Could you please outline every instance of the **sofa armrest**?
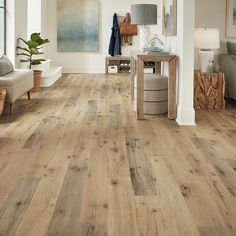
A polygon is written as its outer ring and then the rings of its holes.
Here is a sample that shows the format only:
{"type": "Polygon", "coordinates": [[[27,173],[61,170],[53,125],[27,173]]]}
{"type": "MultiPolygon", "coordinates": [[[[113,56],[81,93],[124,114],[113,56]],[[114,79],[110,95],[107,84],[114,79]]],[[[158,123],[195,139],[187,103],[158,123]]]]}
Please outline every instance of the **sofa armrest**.
{"type": "Polygon", "coordinates": [[[219,57],[220,70],[225,74],[226,92],[226,96],[236,99],[236,56],[234,56],[226,54],[221,54],[219,57]]]}

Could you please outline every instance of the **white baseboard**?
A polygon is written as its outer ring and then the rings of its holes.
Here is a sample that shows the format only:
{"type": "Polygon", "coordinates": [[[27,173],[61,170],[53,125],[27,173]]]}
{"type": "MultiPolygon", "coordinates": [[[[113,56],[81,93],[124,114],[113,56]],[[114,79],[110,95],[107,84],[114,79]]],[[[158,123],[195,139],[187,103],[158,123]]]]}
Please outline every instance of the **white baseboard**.
{"type": "Polygon", "coordinates": [[[75,67],[71,67],[64,65],[66,66],[62,66],[63,68],[63,73],[77,73],[94,74],[104,74],[105,72],[105,68],[102,68],[104,67],[94,65],[93,67],[81,67],[83,66],[75,67]]]}
{"type": "Polygon", "coordinates": [[[177,111],[177,117],[176,121],[179,125],[186,126],[194,126],[196,125],[195,120],[195,109],[193,108],[186,108],[188,109],[178,106],[177,111]]]}

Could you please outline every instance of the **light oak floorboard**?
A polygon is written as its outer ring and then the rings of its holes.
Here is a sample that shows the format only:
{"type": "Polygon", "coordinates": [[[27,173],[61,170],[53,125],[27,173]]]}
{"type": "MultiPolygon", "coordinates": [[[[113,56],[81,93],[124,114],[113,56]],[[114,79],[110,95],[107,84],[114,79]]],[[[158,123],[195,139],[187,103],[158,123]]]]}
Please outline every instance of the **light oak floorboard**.
{"type": "Polygon", "coordinates": [[[0,236],[13,236],[85,236],[90,235],[105,236],[196,236],[236,236],[236,102],[228,103],[225,111],[211,111],[203,110],[197,111],[197,127],[179,127],[175,121],[167,120],[167,115],[155,116],[148,116],[146,120],[137,120],[132,108],[129,76],[116,76],[89,74],[65,74],[55,85],[32,94],[32,100],[28,102],[26,94],[16,102],[14,114],[10,116],[6,112],[0,119],[0,236]]]}

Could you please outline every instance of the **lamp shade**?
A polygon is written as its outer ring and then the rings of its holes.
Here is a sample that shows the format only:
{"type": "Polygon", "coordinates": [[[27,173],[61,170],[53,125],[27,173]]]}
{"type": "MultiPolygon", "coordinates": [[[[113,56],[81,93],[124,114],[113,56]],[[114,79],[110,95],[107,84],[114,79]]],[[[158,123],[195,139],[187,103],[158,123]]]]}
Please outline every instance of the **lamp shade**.
{"type": "Polygon", "coordinates": [[[131,5],[131,18],[132,24],[143,25],[156,25],[157,23],[157,5],[151,4],[133,4],[135,5],[131,5]]]}
{"type": "Polygon", "coordinates": [[[218,29],[208,28],[196,28],[195,31],[195,48],[204,49],[216,49],[220,48],[219,30],[218,29]]]}

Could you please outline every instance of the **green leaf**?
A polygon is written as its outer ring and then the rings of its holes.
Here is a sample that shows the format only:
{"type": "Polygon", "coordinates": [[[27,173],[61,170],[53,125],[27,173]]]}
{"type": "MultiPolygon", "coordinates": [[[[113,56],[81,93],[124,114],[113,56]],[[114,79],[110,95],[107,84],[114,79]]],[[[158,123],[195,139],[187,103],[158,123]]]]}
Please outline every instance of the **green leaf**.
{"type": "Polygon", "coordinates": [[[46,44],[51,42],[47,39],[42,39],[42,41],[40,45],[46,44]]]}
{"type": "Polygon", "coordinates": [[[50,42],[49,41],[48,39],[42,39],[40,35],[40,33],[33,33],[30,38],[31,38],[31,41],[36,42],[39,44],[37,45],[42,45],[50,42]]]}
{"type": "Polygon", "coordinates": [[[35,59],[33,60],[32,60],[31,64],[33,65],[37,65],[41,64],[42,61],[47,61],[44,59],[35,59]]]}
{"type": "Polygon", "coordinates": [[[29,40],[28,39],[27,44],[30,49],[34,49],[38,47],[40,45],[36,42],[31,40],[29,40]]]}
{"type": "Polygon", "coordinates": [[[27,59],[29,60],[21,59],[20,62],[29,62],[31,60],[27,59]]]}
{"type": "Polygon", "coordinates": [[[42,63],[39,61],[32,61],[31,65],[40,65],[42,63]]]}
{"type": "Polygon", "coordinates": [[[33,60],[41,61],[42,62],[47,60],[45,59],[35,59],[33,60]]]}
{"type": "Polygon", "coordinates": [[[18,40],[19,40],[26,44],[27,45],[28,45],[26,40],[25,40],[22,38],[18,38],[18,40]]]}
{"type": "Polygon", "coordinates": [[[26,47],[17,46],[18,51],[19,50],[20,50],[24,51],[17,54],[19,56],[24,56],[28,58],[24,59],[21,59],[21,62],[29,62],[31,69],[31,65],[37,65],[41,64],[42,61],[45,61],[45,59],[32,59],[32,56],[35,55],[41,55],[45,53],[40,51],[40,49],[42,49],[42,47],[41,45],[51,42],[47,39],[43,39],[40,35],[40,33],[33,33],[30,38],[31,39],[27,41],[22,38],[19,38],[19,41],[21,41],[28,46],[26,47]]]}
{"type": "Polygon", "coordinates": [[[40,38],[40,33],[33,33],[32,35],[31,33],[30,39],[35,42],[39,42],[38,41],[41,37],[40,38]]]}
{"type": "Polygon", "coordinates": [[[31,54],[31,51],[26,48],[25,48],[18,46],[17,45],[17,49],[20,49],[27,52],[31,54]]]}
{"type": "Polygon", "coordinates": [[[17,53],[17,56],[25,56],[30,58],[31,56],[31,55],[24,53],[17,53]]]}
{"type": "Polygon", "coordinates": [[[31,48],[31,54],[34,55],[44,54],[45,53],[41,52],[34,48],[31,48]]]}

